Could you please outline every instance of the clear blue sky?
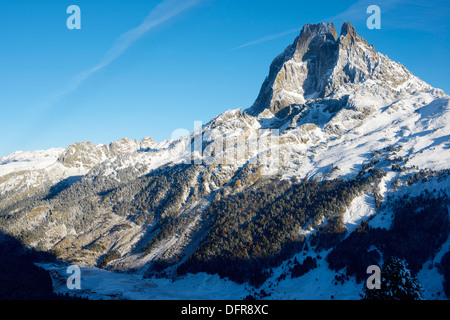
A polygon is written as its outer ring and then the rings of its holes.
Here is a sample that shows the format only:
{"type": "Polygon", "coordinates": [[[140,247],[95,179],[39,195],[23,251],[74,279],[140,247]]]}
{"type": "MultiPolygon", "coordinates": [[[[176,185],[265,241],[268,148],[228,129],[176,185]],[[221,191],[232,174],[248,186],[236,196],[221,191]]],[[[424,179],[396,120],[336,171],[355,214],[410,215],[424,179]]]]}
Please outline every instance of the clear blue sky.
{"type": "Polygon", "coordinates": [[[400,0],[365,1],[233,0],[70,0],[5,0],[0,2],[0,36],[2,43],[0,54],[0,156],[9,154],[17,150],[39,150],[54,147],[64,147],[78,141],[91,141],[95,143],[107,143],[125,137],[139,140],[146,135],[160,141],[169,138],[175,129],[184,128],[191,131],[196,120],[206,122],[216,115],[232,108],[247,108],[252,104],[268,71],[271,61],[292,42],[305,23],[334,22],[338,33],[344,20],[350,21],[361,35],[379,51],[400,62],[424,81],[449,93],[450,6],[447,1],[418,1],[400,0]],[[372,4],[378,5],[382,12],[381,30],[369,30],[366,26],[366,8],[372,4]],[[81,8],[81,30],[70,30],[66,28],[67,7],[74,4],[81,8]]]}

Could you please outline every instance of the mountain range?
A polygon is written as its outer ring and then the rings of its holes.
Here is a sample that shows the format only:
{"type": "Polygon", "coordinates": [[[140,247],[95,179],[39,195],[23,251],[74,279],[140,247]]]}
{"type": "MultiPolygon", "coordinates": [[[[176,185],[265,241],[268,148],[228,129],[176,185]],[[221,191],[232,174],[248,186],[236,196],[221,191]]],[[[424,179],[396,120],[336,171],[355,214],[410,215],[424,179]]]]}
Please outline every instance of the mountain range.
{"type": "Polygon", "coordinates": [[[20,240],[24,245],[53,254],[65,262],[141,276],[151,279],[183,279],[190,274],[218,275],[242,286],[242,297],[253,291],[244,288],[263,288],[256,297],[288,298],[308,296],[309,290],[321,298],[358,298],[370,265],[381,265],[390,255],[404,259],[422,282],[425,297],[430,299],[450,297],[450,258],[449,219],[450,97],[416,77],[401,64],[380,53],[357,33],[350,23],[344,22],[339,35],[332,23],[306,24],[297,38],[273,61],[254,104],[246,109],[228,110],[183,137],[158,143],[148,136],[140,141],[125,138],[105,145],[83,142],[43,151],[16,152],[0,159],[0,231],[20,240]],[[318,274],[323,277],[321,291],[316,288],[318,274]]]}

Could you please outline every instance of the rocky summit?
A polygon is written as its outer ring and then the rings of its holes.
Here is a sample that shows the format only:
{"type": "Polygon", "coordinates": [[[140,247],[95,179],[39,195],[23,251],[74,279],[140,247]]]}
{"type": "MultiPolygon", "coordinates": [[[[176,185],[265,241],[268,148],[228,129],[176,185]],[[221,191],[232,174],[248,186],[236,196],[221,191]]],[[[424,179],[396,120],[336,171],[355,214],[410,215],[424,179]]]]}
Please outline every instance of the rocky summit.
{"type": "Polygon", "coordinates": [[[430,87],[415,77],[401,65],[390,60],[385,56],[375,51],[374,47],[358,36],[354,28],[347,22],[342,25],[340,36],[339,37],[332,23],[321,23],[313,25],[308,24],[304,26],[300,34],[289,47],[271,63],[269,75],[264,82],[256,101],[246,113],[256,116],[266,109],[275,114],[282,112],[285,108],[302,105],[311,100],[322,99],[340,99],[346,95],[357,94],[366,89],[367,82],[377,84],[377,91],[389,94],[392,101],[399,98],[403,94],[430,90],[430,87]]]}

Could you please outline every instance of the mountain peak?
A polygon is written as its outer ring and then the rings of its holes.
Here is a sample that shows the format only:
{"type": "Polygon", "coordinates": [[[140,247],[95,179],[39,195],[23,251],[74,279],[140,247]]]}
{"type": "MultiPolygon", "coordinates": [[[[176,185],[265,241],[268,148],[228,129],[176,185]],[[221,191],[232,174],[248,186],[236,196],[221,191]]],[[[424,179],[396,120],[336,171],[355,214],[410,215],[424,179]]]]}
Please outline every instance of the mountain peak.
{"type": "Polygon", "coordinates": [[[315,49],[321,49],[323,45],[327,43],[328,41],[333,42],[337,42],[338,36],[336,30],[333,23],[320,23],[316,24],[305,24],[301,31],[300,35],[296,38],[292,46],[291,50],[295,48],[294,54],[297,58],[301,58],[308,50],[315,49]]]}
{"type": "Polygon", "coordinates": [[[269,74],[262,86],[259,94],[254,103],[245,113],[255,116],[267,109],[276,114],[287,107],[305,104],[308,100],[329,97],[337,92],[348,92],[355,89],[353,85],[362,83],[370,79],[378,82],[381,90],[388,96],[394,96],[398,87],[410,80],[411,84],[407,85],[409,92],[422,91],[429,87],[413,75],[401,65],[376,52],[373,46],[357,34],[355,29],[348,21],[341,26],[341,33],[339,38],[333,23],[305,24],[300,34],[290,46],[272,62],[269,74]]]}
{"type": "Polygon", "coordinates": [[[344,22],[341,28],[341,36],[345,36],[350,33],[351,34],[356,34],[355,28],[350,24],[351,23],[347,21],[345,22],[344,22]]]}
{"type": "Polygon", "coordinates": [[[341,33],[339,41],[341,45],[342,46],[349,45],[353,45],[358,42],[362,42],[364,45],[368,46],[368,44],[366,40],[358,35],[354,27],[348,22],[344,22],[341,28],[341,33]]]}
{"type": "Polygon", "coordinates": [[[322,79],[326,77],[328,70],[336,64],[338,48],[338,38],[336,30],[333,23],[319,23],[317,24],[306,24],[302,29],[300,34],[291,45],[286,48],[284,52],[273,61],[270,68],[269,76],[265,79],[258,97],[252,107],[245,112],[251,115],[256,115],[260,113],[265,109],[268,109],[275,114],[288,106],[306,102],[308,96],[315,96],[324,91],[322,79]]]}
{"type": "Polygon", "coordinates": [[[316,24],[305,24],[302,29],[300,36],[300,38],[303,34],[303,36],[314,37],[318,35],[322,35],[329,36],[337,40],[337,33],[333,23],[320,23],[316,24]]]}

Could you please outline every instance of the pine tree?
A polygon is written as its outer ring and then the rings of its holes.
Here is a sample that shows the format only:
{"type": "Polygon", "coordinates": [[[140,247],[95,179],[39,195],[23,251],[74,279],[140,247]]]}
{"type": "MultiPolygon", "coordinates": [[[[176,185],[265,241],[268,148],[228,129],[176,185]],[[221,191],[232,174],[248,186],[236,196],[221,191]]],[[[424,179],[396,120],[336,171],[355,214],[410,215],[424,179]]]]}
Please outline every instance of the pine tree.
{"type": "Polygon", "coordinates": [[[363,300],[418,300],[422,299],[421,294],[423,290],[415,275],[411,273],[405,260],[395,257],[389,257],[384,263],[381,269],[381,289],[368,289],[365,284],[363,300]]]}

